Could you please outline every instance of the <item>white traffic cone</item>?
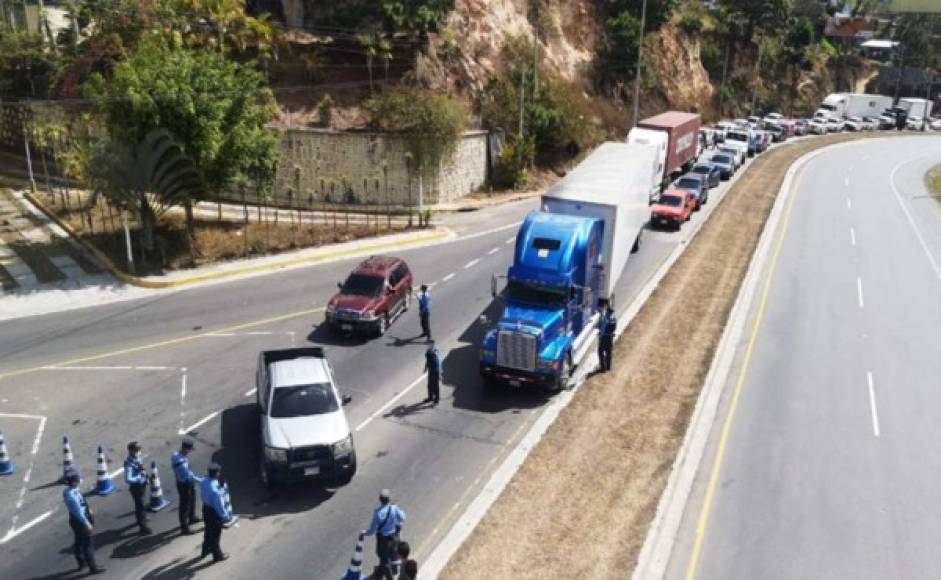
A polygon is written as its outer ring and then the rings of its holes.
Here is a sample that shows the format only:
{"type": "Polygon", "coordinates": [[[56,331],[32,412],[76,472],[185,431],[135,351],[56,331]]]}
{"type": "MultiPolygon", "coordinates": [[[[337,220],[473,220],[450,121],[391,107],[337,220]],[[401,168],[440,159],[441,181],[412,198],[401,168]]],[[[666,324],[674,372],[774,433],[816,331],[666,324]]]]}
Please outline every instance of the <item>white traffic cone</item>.
{"type": "Polygon", "coordinates": [[[0,475],[9,475],[14,473],[14,465],[8,454],[4,438],[2,432],[0,432],[0,475]]]}
{"type": "Polygon", "coordinates": [[[70,471],[74,469],[74,460],[69,440],[67,436],[63,436],[63,476],[62,480],[64,483],[66,474],[70,471]]]}
{"type": "Polygon", "coordinates": [[[93,493],[100,496],[106,496],[114,492],[116,488],[107,470],[107,463],[104,452],[103,446],[98,445],[97,468],[97,477],[96,486],[93,493]]]}
{"type": "Polygon", "coordinates": [[[340,578],[340,580],[361,580],[364,578],[362,574],[362,569],[364,546],[364,534],[360,533],[358,537],[357,543],[352,557],[351,562],[345,575],[340,578]]]}
{"type": "Polygon", "coordinates": [[[151,491],[150,496],[150,501],[148,509],[153,512],[157,512],[167,507],[170,503],[163,495],[163,493],[160,482],[156,461],[151,461],[150,486],[151,491]]]}

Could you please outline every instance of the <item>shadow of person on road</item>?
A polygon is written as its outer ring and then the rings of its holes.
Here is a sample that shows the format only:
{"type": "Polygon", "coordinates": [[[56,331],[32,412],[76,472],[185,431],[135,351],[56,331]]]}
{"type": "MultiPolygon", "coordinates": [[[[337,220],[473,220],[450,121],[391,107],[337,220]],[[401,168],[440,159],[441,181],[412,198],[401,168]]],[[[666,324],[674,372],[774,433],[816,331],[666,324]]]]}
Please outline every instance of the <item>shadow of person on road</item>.
{"type": "Polygon", "coordinates": [[[487,413],[498,413],[506,411],[534,408],[544,404],[549,398],[547,394],[536,389],[514,389],[497,386],[493,387],[486,386],[478,371],[480,346],[486,332],[502,314],[503,302],[498,299],[490,302],[481,314],[486,317],[487,322],[482,322],[479,316],[462,332],[458,339],[459,346],[444,353],[442,390],[444,396],[449,388],[453,392],[453,407],[487,413]]]}
{"type": "Polygon", "coordinates": [[[279,514],[305,512],[315,508],[332,497],[334,493],[315,481],[298,483],[294,485],[280,485],[267,489],[261,481],[260,470],[261,461],[260,424],[256,404],[245,404],[223,410],[221,430],[221,446],[212,454],[212,461],[222,466],[222,477],[228,484],[233,510],[243,518],[256,519],[279,514]]]}
{"type": "Polygon", "coordinates": [[[385,337],[392,340],[386,344],[387,346],[400,347],[408,346],[412,345],[423,346],[428,344],[428,341],[421,334],[408,338],[403,338],[387,335],[385,337]]]}
{"type": "Polygon", "coordinates": [[[124,559],[138,557],[155,551],[168,544],[175,538],[179,536],[178,530],[174,529],[164,531],[142,536],[135,535],[123,543],[117,545],[112,551],[110,557],[114,559],[124,559]]]}
{"type": "Polygon", "coordinates": [[[212,566],[214,563],[211,558],[204,558],[195,557],[184,560],[180,558],[175,559],[169,563],[162,565],[141,576],[142,580],[158,579],[165,580],[191,579],[196,577],[198,572],[212,566]]]}
{"type": "Polygon", "coordinates": [[[421,402],[408,405],[399,405],[389,411],[382,416],[385,418],[404,418],[419,413],[424,410],[431,409],[435,406],[429,401],[422,400],[421,402]]]}

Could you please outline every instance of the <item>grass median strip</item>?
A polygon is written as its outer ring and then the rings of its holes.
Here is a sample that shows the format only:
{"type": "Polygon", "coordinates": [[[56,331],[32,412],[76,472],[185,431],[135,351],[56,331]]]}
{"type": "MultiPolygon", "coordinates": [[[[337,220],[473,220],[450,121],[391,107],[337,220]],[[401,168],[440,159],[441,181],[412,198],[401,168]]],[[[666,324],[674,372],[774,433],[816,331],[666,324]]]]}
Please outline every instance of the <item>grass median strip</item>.
{"type": "Polygon", "coordinates": [[[777,149],[760,157],[740,179],[619,340],[615,350],[616,371],[590,378],[533,451],[496,503],[440,576],[446,580],[478,577],[507,578],[540,578],[549,574],[577,578],[627,578],[631,573],[662,493],[720,337],[764,225],[788,168],[803,154],[829,144],[866,137],[841,135],[814,139],[777,149]]]}
{"type": "Polygon", "coordinates": [[[941,165],[938,165],[929,171],[926,176],[926,182],[930,193],[941,203],[941,165]]]}

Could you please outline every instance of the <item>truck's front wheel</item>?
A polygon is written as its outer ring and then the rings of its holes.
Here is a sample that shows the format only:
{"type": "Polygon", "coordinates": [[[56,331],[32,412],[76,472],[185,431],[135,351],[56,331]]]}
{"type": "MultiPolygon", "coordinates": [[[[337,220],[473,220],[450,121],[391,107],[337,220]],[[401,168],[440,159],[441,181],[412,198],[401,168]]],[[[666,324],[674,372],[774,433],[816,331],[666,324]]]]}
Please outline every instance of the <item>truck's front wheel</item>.
{"type": "Polygon", "coordinates": [[[265,463],[264,458],[260,459],[260,465],[259,469],[261,482],[265,488],[270,489],[274,487],[274,481],[265,463]]]}
{"type": "Polygon", "coordinates": [[[568,388],[572,374],[571,354],[567,353],[563,359],[559,374],[556,379],[556,383],[554,387],[554,392],[558,392],[568,388]]]}

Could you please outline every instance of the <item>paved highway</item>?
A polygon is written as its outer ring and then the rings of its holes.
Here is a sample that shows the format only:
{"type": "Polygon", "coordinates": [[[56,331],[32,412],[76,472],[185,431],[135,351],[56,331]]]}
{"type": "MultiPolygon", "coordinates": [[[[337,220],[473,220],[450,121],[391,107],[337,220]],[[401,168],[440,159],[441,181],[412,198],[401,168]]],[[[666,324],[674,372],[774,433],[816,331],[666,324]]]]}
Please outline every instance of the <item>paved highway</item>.
{"type": "Polygon", "coordinates": [[[925,191],[924,173],[941,161],[941,139],[916,137],[859,143],[829,149],[807,164],[797,180],[791,215],[784,229],[779,257],[767,266],[772,276],[765,307],[757,299],[746,336],[755,328],[753,353],[746,358],[747,340],[740,345],[738,354],[668,569],[667,578],[740,579],[854,578],[868,579],[937,577],[941,572],[941,519],[936,515],[941,468],[941,420],[939,329],[941,325],[941,208],[925,191]]]}
{"type": "MultiPolygon", "coordinates": [[[[419,560],[428,554],[542,408],[544,396],[519,391],[485,397],[476,372],[479,314],[498,312],[489,295],[491,272],[504,273],[511,260],[517,222],[537,203],[529,201],[449,217],[458,239],[401,253],[416,274],[416,283],[434,282],[433,329],[445,357],[443,404],[435,409],[424,408],[423,351],[414,307],[380,339],[344,339],[331,336],[323,325],[323,305],[357,260],[350,259],[114,304],[5,322],[0,342],[0,424],[19,469],[14,476],[0,479],[0,577],[48,579],[73,568],[70,534],[61,502],[61,436],[68,435],[87,487],[94,484],[94,447],[106,445],[113,472],[120,467],[125,443],[133,438],[142,442],[146,459],[158,459],[165,489],[176,500],[168,456],[179,445],[179,432],[193,433],[198,443],[191,462],[200,473],[210,461],[220,462],[231,486],[235,511],[243,516],[239,525],[223,534],[223,546],[234,558],[214,567],[197,560],[201,536],[178,537],[175,506],[152,517],[153,536],[137,537],[125,485],[111,497],[90,499],[98,515],[98,558],[114,578],[222,577],[229,578],[336,578],[346,569],[357,532],[367,525],[379,489],[389,486],[409,517],[404,536],[416,549],[419,560]],[[351,484],[338,490],[305,484],[267,492],[258,479],[259,445],[251,391],[258,351],[294,345],[325,344],[342,390],[355,397],[348,410],[359,457],[359,472],[351,484]]],[[[642,250],[632,258],[618,287],[618,303],[625,306],[662,261],[688,234],[688,226],[681,232],[648,232],[642,250]]],[[[723,185],[696,220],[711,211],[727,186],[723,185]]]]}

